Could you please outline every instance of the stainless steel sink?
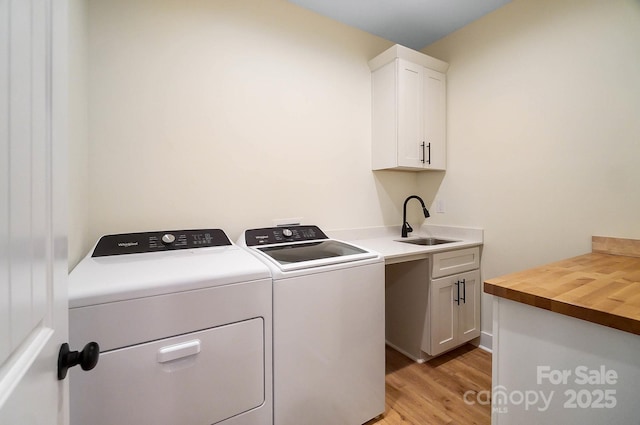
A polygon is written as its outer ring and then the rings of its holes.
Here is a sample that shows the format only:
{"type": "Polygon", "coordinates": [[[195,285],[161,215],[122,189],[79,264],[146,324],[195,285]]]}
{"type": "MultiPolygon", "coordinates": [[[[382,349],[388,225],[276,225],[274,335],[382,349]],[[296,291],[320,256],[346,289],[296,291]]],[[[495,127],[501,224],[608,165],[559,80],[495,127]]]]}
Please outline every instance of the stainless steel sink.
{"type": "Polygon", "coordinates": [[[412,238],[410,239],[401,239],[396,241],[400,242],[426,246],[439,245],[443,244],[460,242],[456,240],[451,240],[435,238],[412,238]]]}

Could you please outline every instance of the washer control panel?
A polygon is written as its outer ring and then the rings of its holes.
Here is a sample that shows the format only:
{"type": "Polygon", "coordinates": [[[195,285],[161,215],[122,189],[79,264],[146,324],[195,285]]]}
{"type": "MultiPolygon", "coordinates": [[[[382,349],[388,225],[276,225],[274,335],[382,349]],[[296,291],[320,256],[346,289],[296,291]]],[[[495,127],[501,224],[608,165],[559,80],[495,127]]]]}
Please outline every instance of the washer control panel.
{"type": "Polygon", "coordinates": [[[229,239],[221,229],[200,229],[196,230],[176,230],[106,235],[101,238],[95,248],[92,257],[97,257],[128,254],[154,252],[171,250],[200,248],[232,245],[229,239]]]}
{"type": "Polygon", "coordinates": [[[275,227],[245,230],[245,242],[247,246],[253,246],[266,245],[290,242],[308,241],[328,238],[317,226],[311,225],[301,225],[299,226],[275,227]]]}

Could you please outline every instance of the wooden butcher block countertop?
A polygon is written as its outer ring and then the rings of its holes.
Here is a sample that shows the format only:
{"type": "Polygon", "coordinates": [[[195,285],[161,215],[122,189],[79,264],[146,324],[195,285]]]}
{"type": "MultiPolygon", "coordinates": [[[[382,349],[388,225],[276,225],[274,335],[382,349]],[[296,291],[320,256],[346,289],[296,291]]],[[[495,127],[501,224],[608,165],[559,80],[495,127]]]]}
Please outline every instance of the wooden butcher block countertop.
{"type": "Polygon", "coordinates": [[[485,281],[484,292],[497,296],[639,335],[640,335],[640,240],[599,237],[593,236],[592,241],[592,253],[583,255],[485,281]]]}

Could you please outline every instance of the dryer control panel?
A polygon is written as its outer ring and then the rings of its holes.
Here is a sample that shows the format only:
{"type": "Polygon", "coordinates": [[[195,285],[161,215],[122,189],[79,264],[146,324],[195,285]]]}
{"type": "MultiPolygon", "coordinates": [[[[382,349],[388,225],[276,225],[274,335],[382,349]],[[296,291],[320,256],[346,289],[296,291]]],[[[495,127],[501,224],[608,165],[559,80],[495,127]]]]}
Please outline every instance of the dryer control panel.
{"type": "Polygon", "coordinates": [[[222,246],[233,245],[222,229],[198,229],[196,230],[175,230],[108,235],[102,237],[98,242],[91,257],[95,257],[174,250],[222,246]]]}
{"type": "Polygon", "coordinates": [[[311,225],[297,225],[299,226],[277,227],[263,228],[246,230],[245,235],[245,242],[248,247],[255,246],[266,245],[290,242],[298,242],[323,239],[329,239],[317,226],[311,225]]]}

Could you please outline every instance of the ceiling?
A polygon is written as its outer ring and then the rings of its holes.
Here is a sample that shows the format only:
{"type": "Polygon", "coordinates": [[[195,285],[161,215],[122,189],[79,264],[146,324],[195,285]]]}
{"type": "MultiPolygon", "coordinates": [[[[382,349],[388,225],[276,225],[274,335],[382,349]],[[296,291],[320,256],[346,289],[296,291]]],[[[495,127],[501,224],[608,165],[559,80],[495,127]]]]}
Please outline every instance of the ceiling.
{"type": "Polygon", "coordinates": [[[320,14],[410,48],[419,50],[490,12],[510,2],[512,0],[287,0],[293,3],[320,14]]]}

